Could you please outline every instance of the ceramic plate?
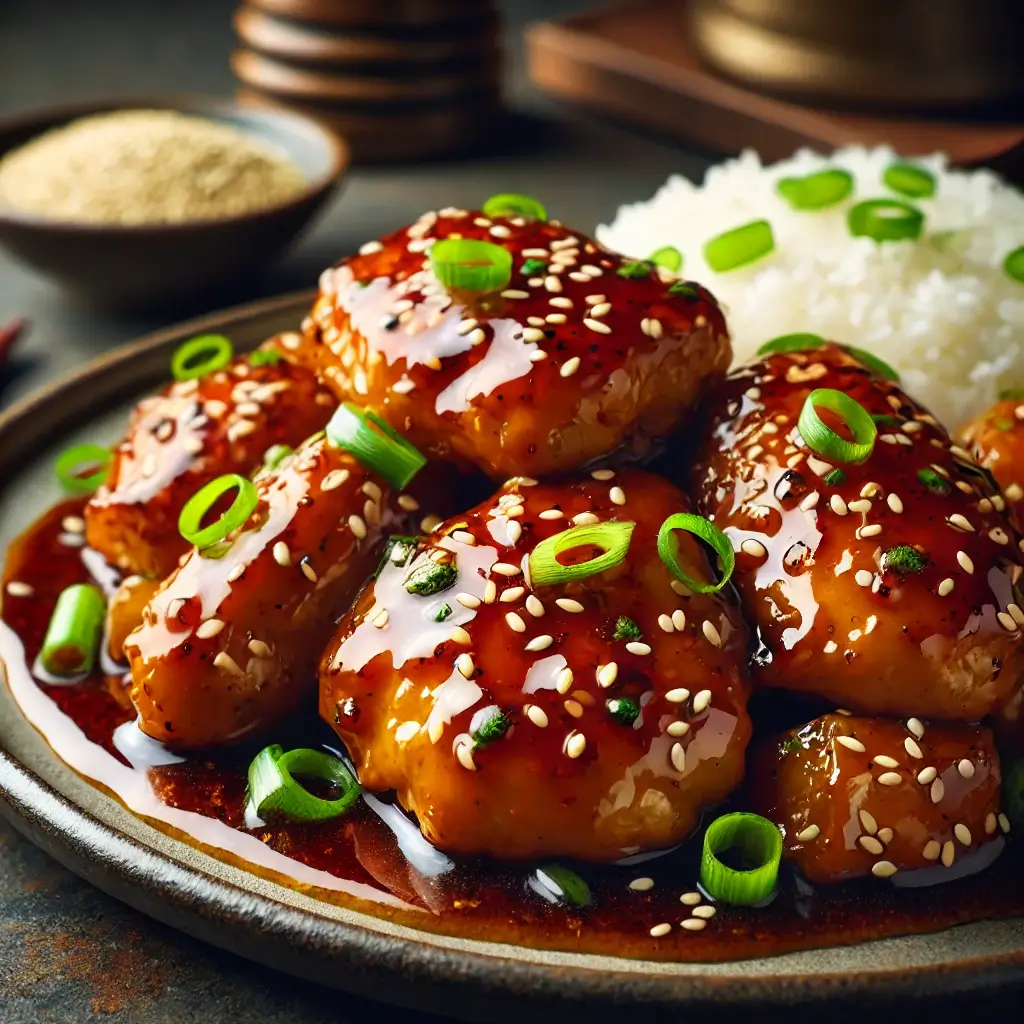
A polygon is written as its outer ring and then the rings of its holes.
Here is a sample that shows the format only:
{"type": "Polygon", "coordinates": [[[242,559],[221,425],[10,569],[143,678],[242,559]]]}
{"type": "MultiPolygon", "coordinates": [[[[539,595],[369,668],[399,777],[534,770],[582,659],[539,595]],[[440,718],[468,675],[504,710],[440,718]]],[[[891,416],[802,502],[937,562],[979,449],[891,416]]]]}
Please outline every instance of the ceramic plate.
{"type": "MultiPolygon", "coordinates": [[[[854,995],[872,1000],[901,996],[930,998],[986,991],[1024,981],[1024,921],[981,922],[933,934],[729,963],[663,963],[544,951],[430,934],[326,903],[210,856],[148,824],[64,765],[23,715],[5,686],[0,688],[0,809],[18,828],[72,870],[141,911],[214,944],[295,975],[390,1002],[480,1020],[510,1020],[528,1012],[540,1019],[561,1019],[575,1007],[598,1013],[627,1005],[633,1010],[726,1011],[727,1019],[743,1009],[810,1008],[854,995]]],[[[226,332],[242,350],[298,323],[312,298],[303,293],[232,310],[170,329],[118,350],[36,394],[0,416],[0,549],[59,497],[51,470],[54,452],[77,440],[116,440],[133,398],[163,383],[170,354],[183,339],[205,332],[226,332]]]]}

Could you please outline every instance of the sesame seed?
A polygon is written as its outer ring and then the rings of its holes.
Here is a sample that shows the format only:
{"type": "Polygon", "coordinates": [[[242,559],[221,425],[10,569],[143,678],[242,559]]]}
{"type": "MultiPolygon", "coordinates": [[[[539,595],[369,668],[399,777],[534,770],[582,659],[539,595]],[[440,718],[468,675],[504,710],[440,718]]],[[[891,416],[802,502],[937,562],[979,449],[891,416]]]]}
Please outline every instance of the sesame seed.
{"type": "Polygon", "coordinates": [[[506,289],[500,293],[503,298],[517,300],[528,299],[530,296],[529,292],[516,289],[506,289]]]}
{"type": "Polygon", "coordinates": [[[574,356],[565,362],[560,369],[560,376],[567,378],[573,375],[578,369],[580,365],[580,359],[578,356],[574,356]]]}
{"type": "Polygon", "coordinates": [[[910,756],[917,759],[923,758],[923,753],[918,743],[913,738],[908,736],[904,741],[904,745],[905,749],[910,756]]]}
{"type": "Polygon", "coordinates": [[[877,778],[877,782],[882,785],[889,786],[895,786],[900,784],[902,780],[901,776],[896,772],[891,771],[883,773],[877,778]]]}
{"type": "Polygon", "coordinates": [[[832,511],[838,515],[846,515],[848,510],[847,506],[843,498],[839,495],[834,493],[830,497],[829,503],[832,511]]]}
{"type": "Polygon", "coordinates": [[[676,631],[682,632],[685,628],[686,624],[686,616],[682,609],[677,609],[673,611],[671,619],[673,625],[676,631]]]}
{"type": "Polygon", "coordinates": [[[694,908],[691,912],[694,918],[706,920],[709,920],[715,916],[717,912],[717,908],[711,905],[702,905],[694,908]]]}
{"type": "Polygon", "coordinates": [[[942,846],[941,857],[941,861],[944,866],[949,867],[954,863],[955,857],[955,846],[952,840],[945,842],[942,846]]]}
{"type": "Polygon", "coordinates": [[[605,316],[611,311],[612,307],[610,303],[606,302],[601,302],[594,304],[589,314],[593,318],[598,319],[605,316]]]}
{"type": "Polygon", "coordinates": [[[741,544],[741,550],[752,557],[761,558],[765,557],[767,553],[766,549],[762,543],[752,538],[747,538],[741,544]]]}
{"type": "Polygon", "coordinates": [[[1000,624],[1007,630],[1012,632],[1017,630],[1018,626],[1012,615],[1003,611],[998,612],[996,617],[1000,624]]]}
{"type": "Polygon", "coordinates": [[[29,597],[34,594],[34,590],[32,586],[26,583],[19,581],[10,581],[7,585],[6,590],[9,595],[15,597],[29,597]]]}
{"type": "Polygon", "coordinates": [[[1008,818],[1005,813],[999,812],[998,819],[999,825],[1004,834],[1008,834],[1010,831],[1010,823],[1008,818]]]}
{"type": "Polygon", "coordinates": [[[1011,615],[1017,625],[1024,625],[1024,610],[1022,610],[1018,604],[1010,602],[1007,606],[1007,610],[1011,615]]]}
{"type": "Polygon", "coordinates": [[[1024,496],[1024,491],[1018,483],[1014,482],[1007,486],[1004,491],[1006,499],[1012,502],[1020,501],[1024,496]]]}
{"type": "Polygon", "coordinates": [[[661,923],[651,928],[649,933],[652,937],[659,938],[669,934],[671,931],[672,927],[670,923],[664,922],[666,923],[661,923]]]}
{"type": "Polygon", "coordinates": [[[517,612],[510,612],[505,615],[506,622],[513,631],[521,633],[526,631],[526,624],[522,617],[517,612]]]}
{"type": "Polygon", "coordinates": [[[891,861],[883,860],[875,863],[872,867],[872,874],[876,877],[883,878],[887,878],[897,873],[897,868],[891,861]]]}
{"type": "Polygon", "coordinates": [[[930,785],[937,777],[937,769],[933,766],[928,766],[920,771],[917,776],[918,783],[922,785],[930,785]]]}
{"type": "Polygon", "coordinates": [[[938,804],[944,799],[944,785],[942,779],[937,777],[931,784],[930,793],[930,799],[933,804],[938,804]]]}
{"type": "Polygon", "coordinates": [[[500,602],[505,603],[513,603],[519,600],[525,592],[525,587],[519,586],[506,589],[502,592],[499,598],[500,602]]]}
{"type": "Polygon", "coordinates": [[[510,563],[502,562],[496,562],[491,567],[491,572],[499,574],[503,576],[509,577],[521,575],[521,568],[510,563]]]}
{"type": "Polygon", "coordinates": [[[584,734],[574,730],[566,737],[564,748],[565,754],[571,759],[577,759],[582,755],[586,747],[586,739],[584,734]]]}
{"type": "Polygon", "coordinates": [[[543,634],[531,639],[525,646],[525,650],[532,652],[536,652],[544,650],[551,646],[554,641],[552,635],[543,634]]]}
{"type": "Polygon", "coordinates": [[[230,571],[226,578],[229,583],[234,582],[241,578],[244,575],[246,567],[244,564],[239,564],[230,571]]]}
{"type": "Polygon", "coordinates": [[[473,771],[477,770],[475,763],[472,744],[464,741],[456,746],[456,756],[462,766],[468,770],[473,771]]]}
{"type": "Polygon", "coordinates": [[[275,562],[282,566],[289,566],[291,563],[291,554],[286,542],[279,541],[274,544],[272,551],[275,562]]]}
{"type": "Polygon", "coordinates": [[[666,729],[667,734],[674,738],[678,738],[686,735],[690,730],[690,724],[684,721],[675,721],[670,723],[666,729]]]}
{"type": "Polygon", "coordinates": [[[799,508],[803,511],[810,511],[817,505],[820,496],[818,491],[814,491],[807,495],[800,503],[799,508]]]}
{"type": "Polygon", "coordinates": [[[866,538],[876,536],[882,533],[882,526],[878,524],[871,524],[861,527],[856,531],[859,538],[866,538]]]}
{"type": "Polygon", "coordinates": [[[629,889],[636,891],[648,891],[652,889],[655,883],[653,879],[645,876],[633,879],[629,883],[629,889]]]}
{"type": "Polygon", "coordinates": [[[976,769],[974,763],[968,759],[964,758],[958,762],[957,767],[959,774],[966,779],[971,779],[975,774],[976,769]]]}
{"type": "Polygon", "coordinates": [[[569,598],[558,598],[554,601],[558,607],[563,610],[570,613],[579,613],[584,611],[584,606],[577,600],[569,598]]]}
{"type": "Polygon", "coordinates": [[[460,322],[457,328],[457,333],[461,336],[465,336],[478,327],[478,321],[473,318],[467,318],[460,322]]]}
{"type": "Polygon", "coordinates": [[[599,685],[603,688],[608,688],[614,684],[618,675],[618,666],[616,662],[609,662],[609,663],[599,666],[596,673],[596,678],[599,685]]]}
{"type": "Polygon", "coordinates": [[[468,336],[468,340],[473,348],[484,342],[486,336],[484,330],[481,328],[475,328],[468,336]]]}
{"type": "Polygon", "coordinates": [[[585,297],[584,301],[589,305],[594,306],[600,305],[606,301],[606,295],[602,294],[593,294],[585,297]]]}
{"type": "Polygon", "coordinates": [[[549,313],[544,318],[546,322],[554,324],[563,324],[566,322],[567,318],[565,314],[557,313],[549,313]]]}
{"type": "Polygon", "coordinates": [[[353,514],[348,517],[348,525],[353,535],[358,539],[364,539],[367,535],[367,529],[366,524],[360,516],[353,514]]]}
{"type": "Polygon", "coordinates": [[[699,918],[690,918],[681,922],[681,926],[685,929],[691,931],[702,931],[706,926],[706,921],[699,918]]]}
{"type": "Polygon", "coordinates": [[[542,617],[545,613],[545,609],[542,602],[531,593],[526,599],[525,604],[526,609],[533,617],[542,617]]]}
{"type": "Polygon", "coordinates": [[[924,734],[924,726],[917,717],[908,719],[907,723],[907,728],[920,740],[924,734]]]}
{"type": "Polygon", "coordinates": [[[310,561],[308,556],[304,556],[299,565],[300,570],[309,581],[314,583],[318,581],[318,576],[310,561]]]}
{"type": "Polygon", "coordinates": [[[386,608],[382,608],[371,620],[372,625],[379,629],[382,629],[386,627],[389,621],[389,613],[386,608]]]}
{"type": "Polygon", "coordinates": [[[718,629],[708,620],[704,620],[702,624],[702,630],[705,637],[711,644],[717,648],[722,647],[722,640],[718,629]]]}
{"type": "Polygon", "coordinates": [[[606,469],[598,469],[591,472],[592,479],[602,482],[605,482],[614,478],[616,474],[614,470],[605,468],[606,469]]]}
{"type": "Polygon", "coordinates": [[[574,675],[570,667],[565,667],[560,672],[556,680],[556,689],[559,694],[563,695],[569,692],[574,682],[574,675]]]}
{"type": "Polygon", "coordinates": [[[256,639],[251,639],[247,645],[250,652],[259,658],[268,658],[271,654],[271,648],[263,641],[256,639]]]}
{"type": "Polygon", "coordinates": [[[576,526],[597,524],[600,520],[599,517],[592,512],[587,511],[574,516],[571,521],[576,526]]]}
{"type": "Polygon", "coordinates": [[[538,706],[533,704],[529,704],[524,707],[524,712],[531,722],[538,727],[543,728],[547,727],[549,723],[548,717],[544,710],[538,706]]]}
{"type": "Polygon", "coordinates": [[[539,514],[538,518],[544,520],[557,520],[564,517],[564,513],[559,509],[548,509],[539,514]]]}
{"type": "Polygon", "coordinates": [[[900,767],[899,761],[887,755],[876,755],[873,759],[875,763],[883,767],[892,768],[896,768],[900,767]]]}
{"type": "Polygon", "coordinates": [[[571,299],[563,296],[557,296],[549,299],[549,304],[552,306],[563,309],[570,309],[573,307],[573,303],[571,299]]]}
{"type": "Polygon", "coordinates": [[[939,858],[941,851],[941,844],[935,840],[929,840],[923,849],[922,855],[926,860],[933,861],[939,858]]]}
{"type": "Polygon", "coordinates": [[[681,773],[685,772],[686,763],[685,756],[685,750],[679,742],[675,742],[670,751],[670,759],[673,767],[677,772],[681,773]]]}
{"type": "Polygon", "coordinates": [[[689,698],[690,694],[689,690],[685,688],[675,688],[666,692],[665,699],[670,703],[683,703],[689,698]]]}
{"type": "Polygon", "coordinates": [[[511,545],[517,544],[522,535],[523,529],[522,525],[517,521],[513,519],[508,522],[507,527],[507,535],[511,545]]]}
{"type": "Polygon", "coordinates": [[[660,320],[656,318],[650,318],[648,326],[648,330],[650,337],[656,340],[662,338],[664,332],[663,330],[663,326],[660,320]]]}
{"type": "Polygon", "coordinates": [[[947,523],[952,527],[960,530],[964,532],[974,532],[974,527],[961,513],[954,513],[948,518],[947,523]]]}
{"type": "Polygon", "coordinates": [[[543,330],[533,327],[528,327],[523,330],[523,339],[527,342],[541,342],[546,338],[543,330]]]}
{"type": "Polygon", "coordinates": [[[497,597],[497,588],[495,582],[492,580],[488,580],[485,585],[483,599],[483,603],[488,604],[493,604],[497,597]]]}
{"type": "Polygon", "coordinates": [[[244,673],[235,660],[224,651],[217,653],[213,661],[214,666],[224,670],[230,674],[241,677],[244,673]]]}
{"type": "Polygon", "coordinates": [[[970,846],[972,842],[972,835],[968,827],[962,823],[957,823],[954,827],[954,833],[957,839],[965,846],[970,846]]]}
{"type": "Polygon", "coordinates": [[[847,507],[849,511],[857,513],[866,513],[871,510],[872,504],[870,500],[864,499],[858,499],[848,503],[847,507]]]}
{"type": "Polygon", "coordinates": [[[996,816],[994,812],[989,812],[986,816],[984,824],[984,830],[987,835],[991,835],[997,830],[998,825],[996,816]]]}
{"type": "Polygon", "coordinates": [[[693,709],[696,714],[703,713],[711,703],[712,697],[712,692],[708,689],[703,689],[696,694],[693,699],[693,709]]]}
{"type": "Polygon", "coordinates": [[[854,736],[844,735],[838,735],[835,741],[854,752],[863,753],[867,750],[863,743],[854,736]]]}
{"type": "Polygon", "coordinates": [[[972,559],[963,550],[958,550],[956,556],[959,564],[963,570],[969,574],[973,574],[974,570],[974,565],[972,559]]]}
{"type": "Polygon", "coordinates": [[[682,894],[680,897],[680,902],[688,906],[695,906],[701,903],[702,899],[701,893],[695,891],[691,891],[682,894]]]}
{"type": "Polygon", "coordinates": [[[1006,532],[1000,527],[995,527],[990,529],[988,534],[991,540],[1001,545],[1005,545],[1009,543],[1009,538],[1006,532]]]}
{"type": "Polygon", "coordinates": [[[858,817],[863,828],[869,833],[873,835],[878,831],[877,821],[871,813],[863,809],[858,811],[858,817]]]}
{"type": "Polygon", "coordinates": [[[669,633],[674,631],[673,619],[668,614],[660,614],[657,621],[659,626],[664,632],[669,633]]]}
{"type": "Polygon", "coordinates": [[[638,641],[632,641],[626,644],[626,650],[630,653],[639,656],[649,655],[652,650],[651,646],[646,643],[638,641]]]}
{"type": "Polygon", "coordinates": [[[472,639],[467,630],[460,626],[456,625],[452,629],[449,635],[449,639],[453,642],[468,646],[472,644],[472,639]]]}
{"type": "Polygon", "coordinates": [[[881,842],[873,836],[868,835],[859,837],[858,842],[861,847],[870,854],[876,855],[880,855],[884,852],[884,848],[881,842]]]}
{"type": "Polygon", "coordinates": [[[481,602],[479,598],[467,593],[460,593],[455,596],[455,600],[466,608],[474,609],[480,606],[481,602]]]}
{"type": "Polygon", "coordinates": [[[469,546],[473,546],[477,543],[475,537],[467,531],[463,530],[454,530],[451,535],[452,539],[457,542],[469,546]]]}
{"type": "Polygon", "coordinates": [[[440,516],[431,514],[425,517],[421,520],[420,525],[421,532],[428,533],[432,533],[443,521],[440,516]]]}
{"type": "Polygon", "coordinates": [[[219,634],[225,627],[224,621],[214,618],[210,618],[200,623],[196,630],[196,636],[203,639],[211,638],[219,634]]]}
{"type": "Polygon", "coordinates": [[[612,333],[612,328],[607,324],[601,321],[589,317],[585,317],[582,322],[588,329],[596,333],[607,335],[612,333]]]}
{"type": "Polygon", "coordinates": [[[861,569],[856,572],[854,577],[857,584],[862,587],[867,587],[872,584],[874,577],[872,573],[865,569],[861,569]]]}
{"type": "Polygon", "coordinates": [[[810,842],[817,838],[820,834],[820,827],[815,824],[811,824],[806,827],[795,836],[798,842],[810,842]]]}
{"type": "Polygon", "coordinates": [[[609,498],[614,505],[621,506],[626,503],[626,496],[624,490],[618,486],[613,486],[609,492],[609,498]]]}
{"type": "Polygon", "coordinates": [[[887,497],[887,504],[891,511],[897,514],[902,514],[904,507],[900,498],[895,493],[890,493],[887,497]]]}

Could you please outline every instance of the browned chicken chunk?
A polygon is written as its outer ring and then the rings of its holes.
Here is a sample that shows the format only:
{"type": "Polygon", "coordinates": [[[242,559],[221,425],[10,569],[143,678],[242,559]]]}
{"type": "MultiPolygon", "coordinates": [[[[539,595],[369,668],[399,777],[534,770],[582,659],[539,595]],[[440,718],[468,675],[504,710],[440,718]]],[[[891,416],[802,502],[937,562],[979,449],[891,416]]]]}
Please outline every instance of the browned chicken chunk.
{"type": "Polygon", "coordinates": [[[991,471],[1011,509],[1016,513],[1018,526],[1024,513],[1024,392],[1002,398],[988,410],[960,428],[958,432],[964,446],[970,450],[979,464],[991,471]]]}

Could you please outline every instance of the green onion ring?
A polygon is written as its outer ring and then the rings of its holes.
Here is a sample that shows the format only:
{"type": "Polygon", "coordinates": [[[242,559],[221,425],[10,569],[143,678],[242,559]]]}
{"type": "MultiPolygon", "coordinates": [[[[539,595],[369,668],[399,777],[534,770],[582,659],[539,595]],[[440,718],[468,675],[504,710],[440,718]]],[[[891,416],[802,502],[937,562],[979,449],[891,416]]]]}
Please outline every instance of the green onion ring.
{"type": "Polygon", "coordinates": [[[743,906],[754,906],[765,903],[775,892],[781,860],[783,843],[781,831],[773,822],[753,813],[737,812],[721,816],[711,823],[704,836],[700,870],[700,881],[705,890],[715,899],[724,903],[743,906]],[[738,849],[743,859],[755,865],[749,869],[735,869],[724,863],[718,856],[730,849],[738,849]]]}
{"type": "Polygon", "coordinates": [[[527,195],[512,193],[503,193],[492,196],[483,204],[481,211],[485,217],[491,218],[498,217],[521,217],[529,221],[547,222],[548,216],[545,207],[537,200],[527,195]]]}
{"type": "Polygon", "coordinates": [[[635,523],[630,521],[613,521],[604,523],[575,526],[540,542],[529,555],[530,577],[535,585],[564,583],[589,577],[607,570],[621,563],[626,557],[635,523]],[[605,553],[585,562],[569,566],[561,564],[557,556],[569,550],[587,546],[597,546],[605,553]]]}
{"type": "Polygon", "coordinates": [[[853,176],[846,170],[839,168],[830,168],[801,177],[788,177],[779,180],[776,186],[777,193],[795,210],[812,211],[826,208],[840,202],[853,192],[853,176]]]}
{"type": "Polygon", "coordinates": [[[307,748],[294,749],[286,753],[276,744],[264,748],[251,763],[248,772],[248,794],[250,803],[261,818],[277,814],[295,820],[309,822],[331,820],[347,812],[359,797],[361,788],[349,768],[340,760],[321,751],[307,748]],[[341,790],[342,795],[332,801],[314,796],[294,778],[295,774],[312,776],[333,784],[341,790]]]}
{"type": "Polygon", "coordinates": [[[821,347],[826,343],[824,338],[814,333],[803,333],[799,332],[775,337],[758,348],[756,354],[760,356],[777,353],[784,353],[809,350],[821,347]]]}
{"type": "Polygon", "coordinates": [[[106,602],[98,588],[90,584],[75,584],[64,589],[59,596],[48,626],[41,650],[40,661],[44,669],[53,675],[66,676],[90,672],[94,665],[106,612],[106,602]]]}
{"type": "Polygon", "coordinates": [[[877,435],[877,428],[871,417],[857,401],[844,393],[833,389],[816,389],[808,395],[801,410],[798,422],[799,432],[810,449],[826,461],[848,464],[862,463],[871,456],[877,435]],[[818,405],[839,415],[853,434],[854,441],[848,441],[838,435],[822,421],[816,410],[818,405]]]}
{"type": "Polygon", "coordinates": [[[887,363],[869,351],[861,348],[849,345],[843,345],[842,348],[878,376],[898,383],[900,379],[898,373],[887,363]]]}
{"type": "Polygon", "coordinates": [[[701,516],[690,513],[676,513],[666,519],[659,530],[657,542],[658,554],[669,569],[688,589],[700,593],[713,593],[722,589],[732,576],[735,566],[735,554],[730,540],[708,520],[701,516]],[[682,530],[692,534],[707,543],[721,559],[722,576],[719,582],[710,584],[692,578],[684,570],[679,560],[679,545],[672,533],[676,530],[682,530]]]}
{"type": "Polygon", "coordinates": [[[234,355],[231,341],[223,335],[209,334],[195,337],[181,344],[174,353],[171,360],[171,370],[175,380],[182,381],[200,378],[225,367],[234,355]]]}
{"type": "Polygon", "coordinates": [[[438,241],[431,247],[429,257],[433,273],[445,288],[484,293],[500,290],[510,281],[512,270],[512,255],[510,251],[499,245],[479,240],[449,238],[438,241]]]}
{"type": "Polygon", "coordinates": [[[69,447],[59,455],[54,464],[54,471],[62,488],[69,493],[91,493],[104,483],[109,465],[113,457],[112,453],[109,449],[89,443],[69,447]],[[82,471],[92,468],[97,467],[90,473],[82,476],[82,471]]]}
{"type": "Polygon", "coordinates": [[[774,236],[769,222],[765,220],[756,220],[726,232],[708,240],[704,246],[704,258],[710,268],[719,273],[730,271],[749,264],[772,252],[774,248],[774,236]]]}
{"type": "Polygon", "coordinates": [[[1024,283],[1024,246],[1020,246],[1007,254],[1003,262],[1003,270],[1011,279],[1019,283],[1024,283]]]}
{"type": "Polygon", "coordinates": [[[927,198],[933,196],[935,191],[935,176],[927,170],[912,164],[904,163],[895,163],[886,168],[883,174],[883,181],[886,186],[893,191],[911,198],[927,198]]]}
{"type": "Polygon", "coordinates": [[[234,530],[243,525],[257,507],[258,499],[256,488],[251,481],[237,474],[225,474],[209,482],[191,497],[181,511],[178,524],[179,532],[184,539],[199,549],[203,549],[226,539],[234,530]],[[237,489],[236,497],[229,508],[214,522],[205,528],[201,525],[203,518],[223,495],[233,489],[237,489]]]}
{"type": "Polygon", "coordinates": [[[868,237],[877,242],[916,239],[923,232],[924,214],[908,203],[891,199],[874,199],[860,202],[850,208],[847,214],[848,227],[853,237],[868,237]]]}
{"type": "Polygon", "coordinates": [[[680,251],[676,248],[672,246],[664,246],[651,253],[649,260],[655,264],[674,274],[678,274],[683,265],[683,257],[680,251]]]}
{"type": "Polygon", "coordinates": [[[545,864],[535,870],[541,885],[555,896],[577,907],[582,908],[590,906],[593,901],[591,890],[585,880],[575,872],[559,864],[545,864]]]}
{"type": "Polygon", "coordinates": [[[427,461],[420,451],[371,410],[362,410],[350,403],[345,403],[335,411],[326,428],[328,443],[351,452],[365,468],[377,473],[399,490],[404,490],[427,461]]]}

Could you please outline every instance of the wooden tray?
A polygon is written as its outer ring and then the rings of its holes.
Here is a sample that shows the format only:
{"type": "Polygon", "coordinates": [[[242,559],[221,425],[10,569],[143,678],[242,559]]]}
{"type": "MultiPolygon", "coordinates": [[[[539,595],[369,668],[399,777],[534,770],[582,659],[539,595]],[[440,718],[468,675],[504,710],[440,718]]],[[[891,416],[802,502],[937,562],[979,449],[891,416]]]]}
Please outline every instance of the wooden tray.
{"type": "Polygon", "coordinates": [[[620,5],[560,20],[535,23],[526,32],[529,73],[539,87],[557,97],[710,149],[728,153],[754,147],[766,161],[785,158],[801,145],[829,149],[838,146],[888,144],[907,156],[942,151],[958,164],[986,163],[1016,177],[1024,176],[1024,113],[1017,114],[1017,123],[981,123],[964,120],[915,120],[819,110],[764,96],[718,77],[701,66],[688,37],[679,0],[649,0],[639,4],[620,5]]]}

